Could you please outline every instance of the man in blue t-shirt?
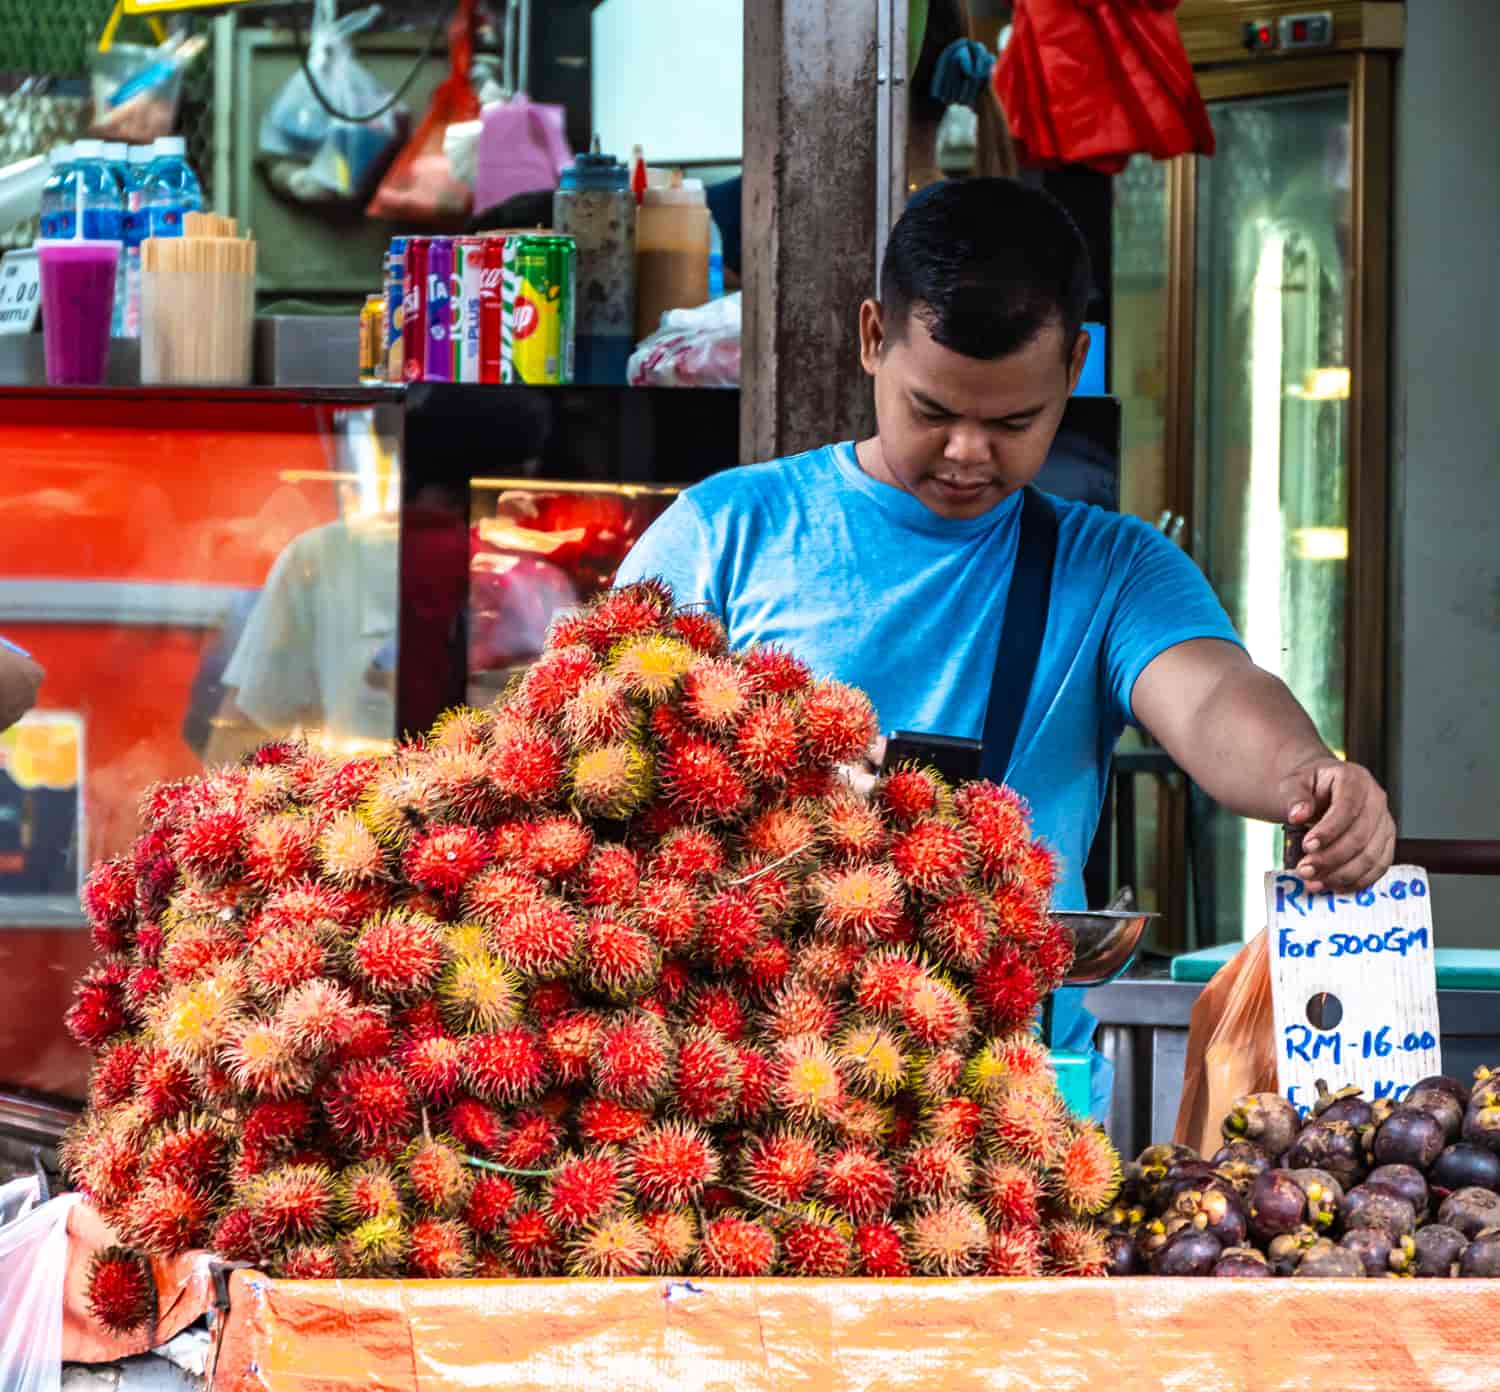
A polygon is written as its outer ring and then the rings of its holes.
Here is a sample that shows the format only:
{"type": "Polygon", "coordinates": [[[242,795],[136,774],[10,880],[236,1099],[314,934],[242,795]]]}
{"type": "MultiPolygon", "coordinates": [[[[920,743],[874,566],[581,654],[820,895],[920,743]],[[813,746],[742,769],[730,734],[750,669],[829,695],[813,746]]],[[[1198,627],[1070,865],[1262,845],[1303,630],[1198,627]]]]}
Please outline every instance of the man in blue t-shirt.
{"type": "MultiPolygon", "coordinates": [[[[716,475],[679,496],[625,559],[617,583],[659,574],[683,603],[706,604],[725,621],[732,644],[778,642],[823,673],[864,688],[874,701],[883,727],[978,739],[984,726],[1016,551],[1022,491],[1041,470],[1088,351],[1082,324],[1090,282],[1086,247],[1070,218],[1050,196],[1005,179],[939,184],[914,200],[893,231],[882,270],[881,297],[860,307],[860,353],[875,390],[878,435],[716,475]]],[[[1367,770],[1334,757],[1283,682],[1252,664],[1200,570],[1176,546],[1140,520],[1050,498],[1059,526],[1045,635],[1005,779],[1031,802],[1036,830],[1059,852],[1062,872],[1053,907],[1084,909],[1082,868],[1100,813],[1112,749],[1127,722],[1147,729],[1201,788],[1241,815],[1307,827],[1301,873],[1315,888],[1360,889],[1380,876],[1393,858],[1394,828],[1383,792],[1367,770]]],[[[1092,1023],[1073,992],[1059,992],[1055,1025],[1069,1046],[1087,1045],[1092,1023]]],[[[1096,1106],[1107,1096],[1107,1076],[1095,1065],[1096,1106]]]]}

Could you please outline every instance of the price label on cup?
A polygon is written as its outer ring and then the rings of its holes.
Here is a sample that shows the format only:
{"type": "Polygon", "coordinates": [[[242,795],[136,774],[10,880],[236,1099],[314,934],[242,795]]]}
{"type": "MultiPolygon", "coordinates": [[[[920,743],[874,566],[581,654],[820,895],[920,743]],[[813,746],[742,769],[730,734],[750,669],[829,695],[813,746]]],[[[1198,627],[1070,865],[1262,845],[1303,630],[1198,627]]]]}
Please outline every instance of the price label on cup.
{"type": "Polygon", "coordinates": [[[1362,1088],[1367,1099],[1400,1098],[1417,1080],[1442,1072],[1430,893],[1426,871],[1415,866],[1395,866],[1376,884],[1356,894],[1310,893],[1301,878],[1288,872],[1269,872],[1265,878],[1278,1087],[1304,1113],[1316,1098],[1317,1079],[1324,1079],[1332,1091],[1351,1084],[1362,1088]]]}
{"type": "Polygon", "coordinates": [[[29,334],[35,330],[41,304],[39,264],[35,248],[8,251],[0,259],[0,334],[29,334]]]}

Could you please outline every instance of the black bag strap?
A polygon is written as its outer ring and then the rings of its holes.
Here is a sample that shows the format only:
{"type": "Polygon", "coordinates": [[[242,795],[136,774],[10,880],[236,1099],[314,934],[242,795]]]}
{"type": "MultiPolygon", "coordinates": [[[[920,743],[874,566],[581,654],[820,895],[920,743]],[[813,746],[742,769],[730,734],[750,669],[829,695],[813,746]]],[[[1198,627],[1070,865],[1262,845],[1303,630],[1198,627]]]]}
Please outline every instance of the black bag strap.
{"type": "Polygon", "coordinates": [[[1053,505],[1033,486],[1026,487],[1022,496],[1017,549],[986,713],[983,738],[982,769],[985,777],[997,783],[1004,781],[1035,675],[1048,617],[1058,538],[1058,519],[1053,505]]]}

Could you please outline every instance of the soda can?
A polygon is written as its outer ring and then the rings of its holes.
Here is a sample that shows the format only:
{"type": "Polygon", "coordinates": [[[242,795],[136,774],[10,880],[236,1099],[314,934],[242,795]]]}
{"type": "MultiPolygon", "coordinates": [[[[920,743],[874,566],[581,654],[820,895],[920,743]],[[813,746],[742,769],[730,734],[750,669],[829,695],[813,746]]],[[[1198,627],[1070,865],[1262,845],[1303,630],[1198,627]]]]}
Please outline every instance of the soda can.
{"type": "Polygon", "coordinates": [[[383,323],[386,299],[384,293],[368,295],[360,315],[359,330],[359,379],[362,384],[375,384],[384,380],[384,330],[383,323]]]}
{"type": "Polygon", "coordinates": [[[481,382],[481,316],[483,265],[485,238],[474,236],[459,239],[456,245],[456,254],[458,262],[455,331],[456,380],[468,383],[481,382]]]}
{"type": "Polygon", "coordinates": [[[407,240],[404,236],[392,237],[385,261],[384,291],[386,299],[384,356],[385,364],[385,380],[392,383],[402,381],[403,318],[405,289],[404,280],[407,240]]]}
{"type": "Polygon", "coordinates": [[[479,327],[479,379],[480,383],[497,384],[501,381],[502,300],[503,261],[505,237],[497,235],[482,237],[479,327]]]}
{"type": "Polygon", "coordinates": [[[423,380],[426,348],[427,320],[427,285],[430,238],[410,236],[407,240],[403,284],[402,337],[402,379],[408,383],[423,380]]]}
{"type": "Polygon", "coordinates": [[[523,234],[506,239],[507,255],[515,272],[514,300],[510,311],[512,380],[531,385],[567,384],[572,381],[576,260],[576,245],[571,237],[543,234],[523,234]]]}
{"type": "Polygon", "coordinates": [[[429,244],[426,284],[427,317],[425,359],[423,376],[426,381],[454,381],[453,304],[454,261],[454,240],[447,237],[434,237],[429,244]]]}

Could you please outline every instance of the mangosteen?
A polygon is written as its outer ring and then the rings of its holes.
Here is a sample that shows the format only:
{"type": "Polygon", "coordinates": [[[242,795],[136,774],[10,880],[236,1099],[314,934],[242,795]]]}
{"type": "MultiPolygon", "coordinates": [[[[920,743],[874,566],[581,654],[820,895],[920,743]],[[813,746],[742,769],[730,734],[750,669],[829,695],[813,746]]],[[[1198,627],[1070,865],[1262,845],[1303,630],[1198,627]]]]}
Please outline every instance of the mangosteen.
{"type": "Polygon", "coordinates": [[[1253,1248],[1243,1247],[1226,1248],[1209,1274],[1214,1277],[1229,1278],[1270,1278],[1273,1274],[1271,1267],[1264,1256],[1253,1248]]]}
{"type": "Polygon", "coordinates": [[[1143,1265],[1149,1263],[1150,1259],[1161,1249],[1175,1232],[1180,1231],[1189,1225],[1186,1218],[1176,1217],[1169,1221],[1158,1218],[1145,1223],[1135,1235],[1135,1239],[1138,1262],[1143,1265]]]}
{"type": "Polygon", "coordinates": [[[1172,1165],[1184,1161],[1202,1159],[1191,1147],[1162,1143],[1150,1146],[1141,1152],[1134,1163],[1134,1168],[1139,1170],[1141,1178],[1149,1185],[1153,1184],[1163,1176],[1172,1165]]]}
{"type": "Polygon", "coordinates": [[[1443,1124],[1428,1112],[1414,1107],[1403,1106],[1396,1109],[1375,1133],[1373,1155],[1380,1164],[1404,1164],[1427,1170],[1449,1141],[1443,1124]]]}
{"type": "Polygon", "coordinates": [[[1233,1141],[1221,1148],[1212,1158],[1211,1162],[1219,1176],[1233,1186],[1239,1194],[1247,1194],[1255,1179],[1273,1167],[1271,1157],[1260,1145],[1248,1141],[1233,1141]]]}
{"type": "Polygon", "coordinates": [[[1464,1250],[1459,1260],[1459,1275],[1463,1277],[1500,1278],[1500,1226],[1482,1230],[1475,1235],[1464,1250]]]}
{"type": "Polygon", "coordinates": [[[1474,1071],[1474,1084],[1466,1104],[1470,1107],[1490,1105],[1500,1100],[1500,1066],[1493,1068],[1482,1066],[1474,1071]]]}
{"type": "Polygon", "coordinates": [[[1464,1118],[1462,1129],[1462,1139],[1500,1154],[1500,1100],[1482,1105],[1471,1104],[1464,1118]]]}
{"type": "Polygon", "coordinates": [[[1364,1277],[1366,1273],[1365,1263],[1358,1253],[1341,1247],[1326,1239],[1319,1239],[1304,1253],[1293,1274],[1299,1277],[1326,1278],[1355,1278],[1364,1277]]]}
{"type": "Polygon", "coordinates": [[[1106,1239],[1107,1271],[1110,1276],[1129,1276],[1137,1274],[1139,1269],[1135,1242],[1128,1233],[1113,1233],[1106,1239]]]}
{"type": "Polygon", "coordinates": [[[1170,1168],[1157,1186],[1156,1201],[1163,1208],[1170,1207],[1178,1195],[1185,1191],[1205,1188],[1213,1182],[1219,1182],[1214,1167],[1205,1161],[1198,1160],[1178,1163],[1170,1168]]]}
{"type": "Polygon", "coordinates": [[[1385,1232],[1393,1240],[1414,1231],[1416,1224],[1416,1213],[1413,1205],[1395,1191],[1366,1183],[1348,1192],[1340,1209],[1340,1221],[1344,1232],[1367,1228],[1375,1228],[1385,1232]]]}
{"type": "Polygon", "coordinates": [[[1222,1255],[1223,1247],[1218,1240],[1205,1231],[1189,1226],[1173,1236],[1151,1258],[1151,1273],[1160,1276],[1207,1276],[1222,1255]]]}
{"type": "Polygon", "coordinates": [[[1221,1126],[1225,1140],[1246,1139],[1256,1142],[1273,1155],[1286,1150],[1296,1137],[1300,1122],[1296,1109],[1282,1094],[1266,1092],[1239,1097],[1221,1126]]]}
{"type": "Polygon", "coordinates": [[[1444,1200],[1439,1210],[1438,1221],[1459,1231],[1470,1241],[1483,1229],[1500,1225],[1500,1195],[1490,1190],[1476,1187],[1467,1187],[1455,1191],[1444,1200]]]}
{"type": "Polygon", "coordinates": [[[1185,1190],[1174,1199],[1173,1212],[1186,1217],[1198,1228],[1211,1234],[1226,1248],[1242,1245],[1247,1235],[1247,1221],[1242,1201],[1238,1195],[1225,1189],[1222,1181],[1215,1181],[1214,1185],[1198,1190],[1185,1190]]]}
{"type": "Polygon", "coordinates": [[[1373,1125],[1373,1112],[1371,1103],[1365,1100],[1359,1087],[1350,1085],[1336,1093],[1329,1092],[1323,1079],[1318,1079],[1317,1084],[1317,1097],[1312,1108],[1315,1119],[1331,1121],[1347,1121],[1358,1129],[1363,1130],[1373,1125]]]}
{"type": "Polygon", "coordinates": [[[1413,1258],[1415,1249],[1408,1250],[1402,1243],[1411,1244],[1410,1236],[1396,1240],[1388,1233],[1379,1229],[1363,1228],[1346,1233],[1339,1244],[1343,1250],[1355,1253],[1363,1263],[1365,1275],[1369,1277],[1384,1277],[1407,1268],[1413,1258]]]}
{"type": "Polygon", "coordinates": [[[1428,1183],[1420,1171],[1409,1165],[1390,1164],[1381,1166],[1373,1170],[1365,1182],[1367,1186],[1377,1186],[1397,1193],[1411,1204],[1418,1220],[1424,1218],[1428,1211],[1430,1196],[1428,1183]]]}
{"type": "Polygon", "coordinates": [[[1247,1215],[1251,1231],[1263,1242],[1282,1234],[1293,1232],[1303,1224],[1307,1215],[1306,1195],[1288,1170],[1269,1170],[1254,1181],[1249,1195],[1247,1215]]]}
{"type": "Polygon", "coordinates": [[[1325,1171],[1313,1168],[1290,1171],[1292,1178],[1303,1190],[1307,1200],[1307,1220],[1310,1226],[1319,1230],[1330,1228],[1336,1219],[1344,1197],[1344,1190],[1337,1180],[1325,1171]]]}
{"type": "Polygon", "coordinates": [[[1363,1143],[1359,1131],[1348,1122],[1319,1120],[1311,1123],[1302,1129],[1288,1153],[1288,1169],[1316,1168],[1326,1170],[1347,1190],[1360,1182],[1367,1172],[1363,1143]]]}
{"type": "Polygon", "coordinates": [[[1457,1100],[1461,1108],[1467,1107],[1470,1099],[1470,1090],[1462,1081],[1447,1075],[1431,1075],[1420,1080],[1411,1088],[1411,1093],[1431,1091],[1444,1092],[1457,1100]]]}
{"type": "Polygon", "coordinates": [[[1460,1258],[1467,1244],[1464,1235],[1456,1229],[1440,1223],[1433,1223],[1418,1229],[1414,1236],[1415,1254],[1413,1273],[1417,1277],[1436,1278],[1449,1277],[1457,1273],[1460,1258]]]}
{"type": "Polygon", "coordinates": [[[1391,1097],[1383,1097],[1375,1100],[1372,1104],[1372,1123],[1377,1128],[1384,1123],[1397,1108],[1399,1104],[1391,1097]]]}
{"type": "Polygon", "coordinates": [[[1444,1197],[1457,1189],[1472,1187],[1500,1190],[1500,1154],[1468,1142],[1459,1142],[1447,1147],[1434,1163],[1429,1173],[1429,1180],[1434,1191],[1444,1197]]]}
{"type": "Polygon", "coordinates": [[[1435,1088],[1425,1088],[1418,1086],[1408,1093],[1402,1105],[1426,1112],[1442,1125],[1447,1143],[1451,1143],[1459,1138],[1466,1108],[1449,1092],[1435,1088]]]}
{"type": "Polygon", "coordinates": [[[1302,1256],[1321,1241],[1318,1235],[1311,1227],[1304,1226],[1293,1232],[1279,1235],[1267,1243],[1267,1254],[1274,1276],[1289,1276],[1293,1274],[1302,1256]]]}
{"type": "Polygon", "coordinates": [[[1133,1234],[1146,1219],[1145,1209],[1138,1204],[1128,1206],[1117,1202],[1101,1216],[1101,1220],[1114,1232],[1133,1234]]]}

